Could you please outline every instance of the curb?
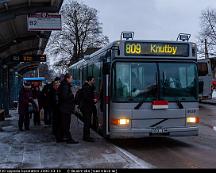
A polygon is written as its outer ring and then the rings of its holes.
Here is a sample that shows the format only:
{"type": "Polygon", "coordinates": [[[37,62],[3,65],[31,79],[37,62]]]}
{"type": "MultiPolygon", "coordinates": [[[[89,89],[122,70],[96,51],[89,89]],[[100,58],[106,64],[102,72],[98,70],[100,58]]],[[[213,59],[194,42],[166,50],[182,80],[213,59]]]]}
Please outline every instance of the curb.
{"type": "MultiPolygon", "coordinates": [[[[119,152],[136,164],[139,167],[128,167],[130,170],[130,168],[143,169],[150,169],[155,168],[157,167],[153,165],[136,156],[122,148],[119,147],[110,142],[109,143],[108,141],[109,145],[113,146],[114,149],[118,152],[119,152]]],[[[101,138],[107,142],[107,140],[97,132],[91,128],[91,131],[93,131],[93,133],[101,138]]],[[[77,119],[79,122],[79,123],[83,124],[82,120],[79,118],[81,118],[78,114],[74,114],[74,115],[77,119]]]]}
{"type": "Polygon", "coordinates": [[[114,148],[122,153],[126,156],[131,160],[136,163],[136,164],[140,167],[135,169],[152,169],[157,167],[147,162],[142,159],[141,159],[138,157],[127,151],[126,150],[119,147],[113,144],[112,144],[114,148]]]}
{"type": "Polygon", "coordinates": [[[198,102],[202,104],[203,104],[216,105],[216,102],[198,102]]]}
{"type": "Polygon", "coordinates": [[[209,124],[202,122],[199,123],[202,125],[208,127],[213,130],[216,131],[216,126],[213,126],[209,124]]]}

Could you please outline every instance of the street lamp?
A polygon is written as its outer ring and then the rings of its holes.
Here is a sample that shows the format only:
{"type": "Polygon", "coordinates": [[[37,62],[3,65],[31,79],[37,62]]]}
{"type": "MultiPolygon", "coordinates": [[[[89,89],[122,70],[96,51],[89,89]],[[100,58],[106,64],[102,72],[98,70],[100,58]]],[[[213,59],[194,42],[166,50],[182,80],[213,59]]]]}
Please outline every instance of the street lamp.
{"type": "Polygon", "coordinates": [[[123,37],[124,39],[128,40],[131,39],[133,40],[134,36],[134,32],[130,31],[125,31],[121,33],[121,41],[123,37]]]}
{"type": "Polygon", "coordinates": [[[178,37],[177,38],[177,42],[178,40],[185,41],[189,41],[189,40],[191,36],[191,34],[183,33],[179,33],[178,37]]]}

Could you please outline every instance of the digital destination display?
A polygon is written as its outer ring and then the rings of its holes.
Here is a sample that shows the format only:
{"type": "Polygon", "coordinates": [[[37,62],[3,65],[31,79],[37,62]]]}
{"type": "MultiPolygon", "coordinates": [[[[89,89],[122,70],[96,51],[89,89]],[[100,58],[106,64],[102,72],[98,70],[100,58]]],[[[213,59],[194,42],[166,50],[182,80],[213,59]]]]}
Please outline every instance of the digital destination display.
{"type": "Polygon", "coordinates": [[[46,62],[46,55],[19,55],[21,56],[16,56],[12,57],[12,61],[23,62],[46,62]]]}
{"type": "Polygon", "coordinates": [[[143,56],[173,56],[184,57],[188,57],[189,55],[189,44],[170,43],[166,43],[150,42],[125,42],[124,52],[126,56],[132,56],[136,55],[143,56]]]}

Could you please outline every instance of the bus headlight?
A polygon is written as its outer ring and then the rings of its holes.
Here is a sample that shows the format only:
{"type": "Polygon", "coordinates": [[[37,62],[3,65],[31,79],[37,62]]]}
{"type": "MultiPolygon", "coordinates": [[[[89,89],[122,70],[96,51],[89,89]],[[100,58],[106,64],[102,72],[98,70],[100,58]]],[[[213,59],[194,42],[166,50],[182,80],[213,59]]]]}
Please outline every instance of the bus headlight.
{"type": "Polygon", "coordinates": [[[124,118],[120,119],[114,119],[112,122],[113,124],[118,125],[127,125],[131,122],[129,121],[131,120],[124,118]]]}
{"type": "Polygon", "coordinates": [[[195,124],[200,122],[200,118],[198,117],[187,117],[187,123],[190,123],[195,124]]]}

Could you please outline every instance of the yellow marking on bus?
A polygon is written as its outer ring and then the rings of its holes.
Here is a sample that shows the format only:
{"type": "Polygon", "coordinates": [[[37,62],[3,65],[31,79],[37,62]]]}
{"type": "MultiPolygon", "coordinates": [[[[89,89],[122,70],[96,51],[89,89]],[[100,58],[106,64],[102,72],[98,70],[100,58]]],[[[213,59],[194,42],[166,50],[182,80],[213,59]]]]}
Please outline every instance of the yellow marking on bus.
{"type": "Polygon", "coordinates": [[[163,46],[160,46],[156,44],[151,44],[151,52],[153,53],[157,53],[155,54],[159,53],[163,54],[161,53],[171,54],[175,55],[177,51],[177,47],[171,46],[167,44],[163,46]]]}
{"type": "Polygon", "coordinates": [[[137,44],[139,43],[135,44],[126,44],[126,53],[131,54],[140,54],[141,52],[141,44],[137,44]]]}

